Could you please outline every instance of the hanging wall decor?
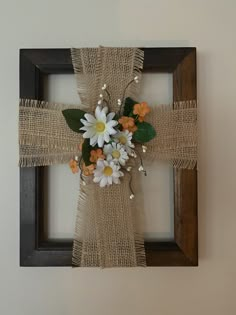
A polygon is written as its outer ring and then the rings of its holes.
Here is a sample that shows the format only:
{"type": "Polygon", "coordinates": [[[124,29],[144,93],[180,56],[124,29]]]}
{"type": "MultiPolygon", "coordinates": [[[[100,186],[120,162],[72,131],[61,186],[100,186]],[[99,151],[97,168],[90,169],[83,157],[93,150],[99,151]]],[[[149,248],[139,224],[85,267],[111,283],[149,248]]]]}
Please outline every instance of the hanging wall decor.
{"type": "Polygon", "coordinates": [[[65,50],[22,50],[20,58],[20,84],[19,135],[21,178],[21,265],[70,265],[84,267],[131,267],[155,265],[197,265],[197,187],[196,183],[197,149],[196,57],[196,50],[192,48],[152,48],[148,49],[99,47],[65,50]],[[136,186],[140,180],[140,176],[146,176],[145,161],[150,161],[167,160],[173,165],[175,181],[175,238],[174,242],[148,243],[143,240],[142,217],[136,203],[136,186]],[[80,190],[78,194],[78,209],[73,249],[65,242],[51,242],[44,239],[42,208],[42,196],[40,190],[44,166],[67,162],[80,183],[80,190]],[[174,104],[150,107],[145,100],[141,100],[138,96],[143,69],[151,71],[174,72],[174,104]],[[78,106],[52,103],[43,100],[43,79],[49,73],[66,73],[74,71],[82,104],[78,106]]]}

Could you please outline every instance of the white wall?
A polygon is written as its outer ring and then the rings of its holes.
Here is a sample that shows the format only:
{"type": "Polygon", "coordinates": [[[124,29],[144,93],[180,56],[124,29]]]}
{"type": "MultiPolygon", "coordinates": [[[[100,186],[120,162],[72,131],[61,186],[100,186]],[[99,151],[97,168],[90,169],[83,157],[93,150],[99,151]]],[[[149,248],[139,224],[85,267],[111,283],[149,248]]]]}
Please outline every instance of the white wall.
{"type": "MultiPolygon", "coordinates": [[[[135,199],[136,205],[143,205],[144,213],[142,222],[145,239],[153,240],[157,239],[161,240],[174,239],[174,207],[173,174],[173,168],[168,161],[157,161],[147,162],[144,158],[144,166],[148,176],[140,176],[141,183],[140,190],[135,187],[135,199]]],[[[79,188],[79,174],[72,174],[68,164],[60,164],[47,167],[47,175],[44,182],[45,192],[47,193],[46,200],[48,237],[51,238],[73,238],[74,234],[79,188]]],[[[139,101],[145,100],[150,106],[154,106],[162,104],[170,104],[173,100],[173,75],[169,73],[143,73],[139,97],[139,101]]],[[[44,98],[51,102],[63,102],[67,104],[80,104],[80,99],[77,92],[75,74],[48,75],[46,86],[47,93],[44,98]]]]}
{"type": "Polygon", "coordinates": [[[232,315],[236,314],[236,301],[235,297],[236,283],[236,238],[235,234],[236,216],[236,201],[235,197],[236,177],[236,151],[235,147],[236,117],[235,89],[236,83],[235,34],[236,22],[235,18],[236,4],[235,0],[147,0],[143,1],[115,0],[85,1],[73,0],[61,1],[51,0],[31,1],[27,0],[13,1],[0,0],[0,36],[1,40],[0,61],[0,150],[0,231],[1,235],[0,250],[0,314],[9,315],[73,315],[77,314],[86,315],[144,315],[200,315],[232,315]],[[196,268],[158,268],[109,270],[57,268],[20,268],[18,263],[19,249],[19,180],[17,164],[18,156],[17,140],[18,80],[18,49],[24,47],[66,47],[95,46],[100,44],[107,45],[178,46],[196,46],[198,50],[198,96],[200,103],[199,224],[200,267],[196,268]]]}

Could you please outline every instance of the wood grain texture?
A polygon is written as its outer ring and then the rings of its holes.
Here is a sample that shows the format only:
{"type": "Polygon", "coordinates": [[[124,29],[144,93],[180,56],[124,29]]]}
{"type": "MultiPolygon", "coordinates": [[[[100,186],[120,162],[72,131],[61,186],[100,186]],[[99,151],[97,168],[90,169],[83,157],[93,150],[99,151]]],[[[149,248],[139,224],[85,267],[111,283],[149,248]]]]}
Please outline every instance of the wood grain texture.
{"type": "MultiPolygon", "coordinates": [[[[175,227],[175,240],[178,245],[185,255],[193,265],[198,265],[198,231],[197,208],[197,171],[196,170],[175,170],[174,174],[175,194],[175,201],[174,199],[175,207],[174,221],[175,227]]],[[[196,90],[196,50],[194,50],[186,56],[178,65],[173,74],[173,95],[174,101],[197,99],[196,90]]]]}
{"type": "MultiPolygon", "coordinates": [[[[44,167],[22,168],[20,172],[20,266],[72,266],[72,240],[47,240],[47,230],[45,224],[47,213],[44,200],[45,196],[42,183],[45,169],[44,167]]],[[[148,266],[196,266],[198,262],[197,247],[197,171],[181,171],[177,170],[175,174],[174,196],[175,238],[172,242],[145,242],[146,257],[148,266]]],[[[26,98],[43,99],[44,93],[44,82],[49,74],[60,74],[73,73],[73,69],[69,49],[21,49],[20,54],[20,98],[26,98]]],[[[144,67],[144,72],[166,72],[173,73],[174,100],[196,99],[196,48],[186,48],[143,48],[145,54],[144,67]]]]}

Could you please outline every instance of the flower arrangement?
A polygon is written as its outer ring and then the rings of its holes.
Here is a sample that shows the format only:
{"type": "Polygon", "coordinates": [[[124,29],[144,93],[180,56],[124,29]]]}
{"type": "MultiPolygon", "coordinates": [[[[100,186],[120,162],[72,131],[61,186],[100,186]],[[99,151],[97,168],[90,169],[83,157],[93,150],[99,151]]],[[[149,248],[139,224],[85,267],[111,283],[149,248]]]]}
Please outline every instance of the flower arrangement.
{"type": "MultiPolygon", "coordinates": [[[[150,113],[150,108],[146,102],[139,103],[128,97],[116,100],[120,108],[117,113],[109,111],[110,94],[105,83],[102,88],[103,94],[101,94],[94,114],[87,113],[79,109],[68,109],[62,111],[68,125],[73,131],[83,134],[84,141],[80,147],[82,152],[80,160],[77,156],[70,161],[70,167],[73,173],[79,172],[83,183],[86,184],[84,177],[93,176],[93,181],[103,187],[120,183],[120,179],[126,172],[130,172],[132,167],[128,164],[130,159],[139,157],[140,162],[138,169],[146,174],[146,172],[143,167],[142,158],[135,146],[141,143],[144,154],[148,148],[144,144],[156,136],[156,132],[152,125],[145,121],[145,116],[150,113]]],[[[124,96],[129,85],[134,82],[138,83],[138,77],[135,77],[127,86],[124,92],[124,96]]],[[[130,197],[132,199],[134,195],[132,193],[130,197]]]]}

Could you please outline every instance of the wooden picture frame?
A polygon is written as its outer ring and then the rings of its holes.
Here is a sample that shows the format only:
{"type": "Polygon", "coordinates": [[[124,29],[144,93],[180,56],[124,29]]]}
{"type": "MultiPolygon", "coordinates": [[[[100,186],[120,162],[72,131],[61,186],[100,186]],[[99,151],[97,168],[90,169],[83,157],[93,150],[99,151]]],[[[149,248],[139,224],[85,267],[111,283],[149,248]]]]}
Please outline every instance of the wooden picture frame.
{"type": "MultiPolygon", "coordinates": [[[[72,240],[48,240],[44,229],[43,192],[42,186],[45,167],[20,168],[20,266],[72,266],[72,240]]],[[[198,232],[197,209],[197,170],[174,170],[174,240],[170,242],[145,242],[147,266],[198,266],[198,232]]],[[[196,48],[143,48],[145,55],[143,72],[167,72],[173,74],[173,100],[178,101],[196,99],[196,48]]],[[[58,74],[73,73],[70,49],[20,49],[20,98],[27,98],[43,100],[44,96],[44,81],[48,74],[58,74]]]]}

